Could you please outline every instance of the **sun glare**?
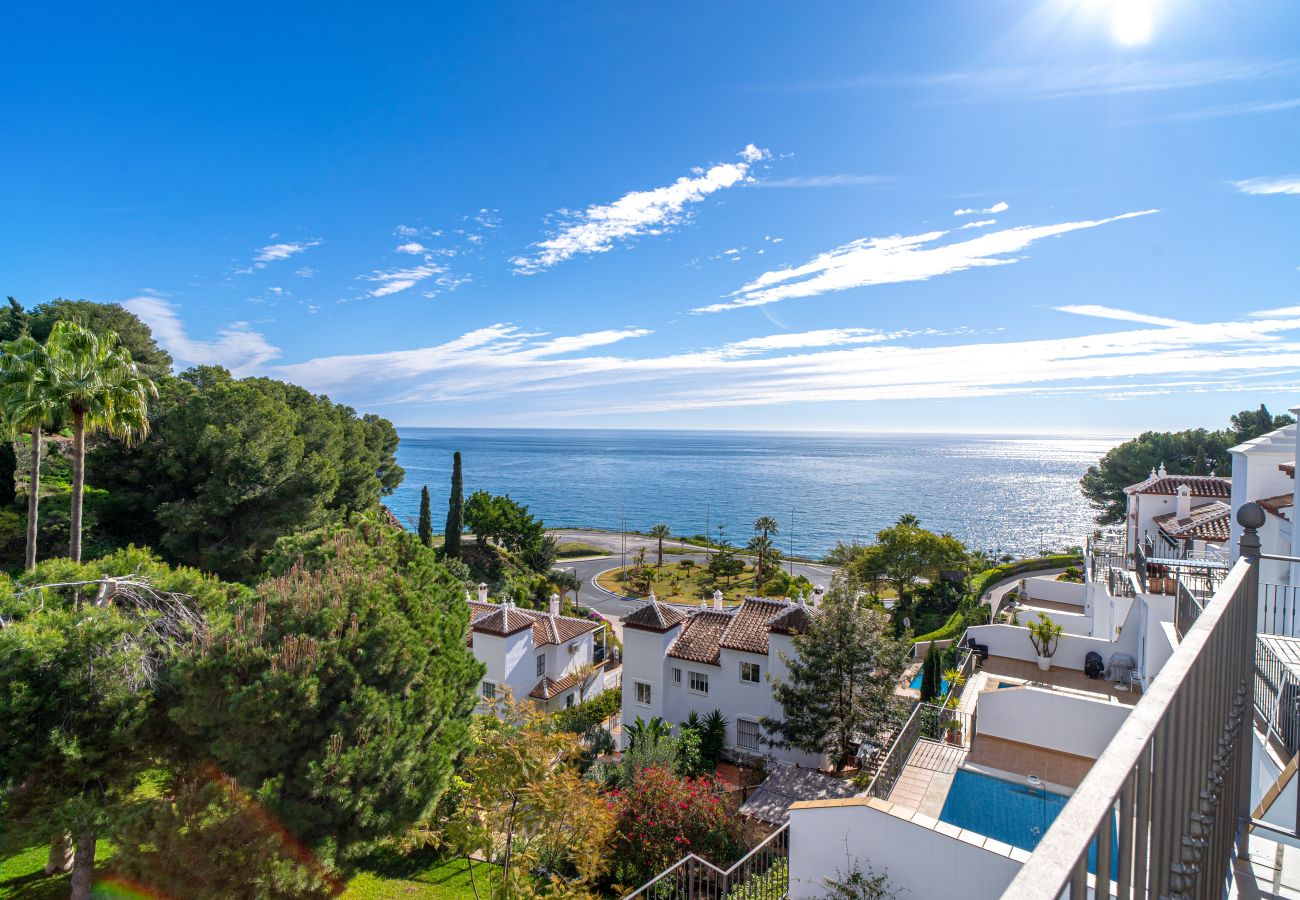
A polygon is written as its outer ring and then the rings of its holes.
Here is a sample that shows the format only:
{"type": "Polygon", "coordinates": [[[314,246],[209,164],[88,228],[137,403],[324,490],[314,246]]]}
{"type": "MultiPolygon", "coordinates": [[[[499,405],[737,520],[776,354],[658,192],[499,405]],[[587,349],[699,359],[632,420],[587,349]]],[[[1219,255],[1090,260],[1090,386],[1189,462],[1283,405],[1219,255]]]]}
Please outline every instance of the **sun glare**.
{"type": "Polygon", "coordinates": [[[1151,39],[1154,25],[1154,17],[1151,0],[1110,0],[1110,24],[1112,35],[1117,42],[1126,46],[1133,46],[1147,43],[1151,39]]]}

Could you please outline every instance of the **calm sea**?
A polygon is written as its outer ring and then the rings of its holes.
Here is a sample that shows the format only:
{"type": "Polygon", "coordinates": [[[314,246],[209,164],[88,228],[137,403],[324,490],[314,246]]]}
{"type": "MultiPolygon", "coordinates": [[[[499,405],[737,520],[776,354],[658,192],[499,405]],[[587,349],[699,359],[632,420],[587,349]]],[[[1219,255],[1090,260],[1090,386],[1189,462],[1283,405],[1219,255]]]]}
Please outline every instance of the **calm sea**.
{"type": "Polygon", "coordinates": [[[764,513],[779,519],[781,548],[803,555],[820,556],[838,540],[866,540],[903,513],[916,513],[928,529],[951,532],[974,548],[1025,553],[1081,543],[1092,516],[1078,489],[1079,478],[1118,438],[843,434],[839,435],[723,432],[445,429],[402,428],[398,456],[407,478],[388,503],[405,524],[416,519],[421,485],[429,484],[436,530],[445,516],[453,450],[462,452],[466,495],[477,489],[509,494],[553,526],[586,526],[618,530],[622,514],[629,529],[644,530],[655,522],[667,522],[676,534],[699,534],[723,524],[725,539],[742,544],[752,533],[752,522],[764,513]]]}

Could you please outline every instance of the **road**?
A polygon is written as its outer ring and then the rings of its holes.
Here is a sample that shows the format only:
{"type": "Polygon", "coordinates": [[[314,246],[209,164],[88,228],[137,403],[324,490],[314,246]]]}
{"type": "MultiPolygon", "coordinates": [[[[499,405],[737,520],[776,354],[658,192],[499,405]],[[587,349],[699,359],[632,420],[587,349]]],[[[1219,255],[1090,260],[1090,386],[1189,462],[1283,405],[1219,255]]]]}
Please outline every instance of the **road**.
{"type": "MultiPolygon", "coordinates": [[[[582,605],[594,609],[610,621],[616,632],[621,636],[621,619],[645,605],[644,598],[625,598],[610,593],[596,585],[595,578],[600,573],[619,566],[620,535],[616,533],[565,530],[553,532],[560,542],[578,542],[610,550],[610,555],[558,561],[555,568],[574,571],[584,584],[578,600],[582,605]]],[[[818,564],[793,562],[793,574],[803,576],[813,583],[828,586],[835,571],[834,567],[818,564]]],[[[691,559],[702,565],[706,560],[705,552],[696,548],[665,540],[665,549],[686,550],[691,552],[673,554],[671,560],[691,559]]],[[[634,535],[627,535],[628,555],[643,546],[647,548],[649,560],[653,561],[657,552],[657,543],[655,539],[634,535]]],[[[790,571],[790,562],[785,562],[782,567],[790,571]]]]}

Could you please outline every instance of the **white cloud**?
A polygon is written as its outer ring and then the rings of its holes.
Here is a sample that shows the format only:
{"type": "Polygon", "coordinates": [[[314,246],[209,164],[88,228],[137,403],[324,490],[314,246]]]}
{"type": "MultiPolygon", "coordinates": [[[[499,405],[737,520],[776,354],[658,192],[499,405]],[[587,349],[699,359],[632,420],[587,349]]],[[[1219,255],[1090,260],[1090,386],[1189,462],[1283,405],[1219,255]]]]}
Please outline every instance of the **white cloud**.
{"type": "Polygon", "coordinates": [[[264,268],[271,262],[287,259],[323,243],[319,238],[306,241],[276,243],[264,246],[257,251],[254,257],[254,264],[256,268],[264,268]]]}
{"type": "Polygon", "coordinates": [[[934,231],[917,235],[859,239],[817,256],[804,265],[767,272],[735,291],[730,300],[697,308],[693,312],[708,313],[769,304],[790,298],[807,297],[859,287],[925,280],[974,268],[1013,264],[1021,258],[1013,256],[1040,239],[1150,214],[1157,210],[1145,210],[1098,220],[1088,220],[1041,226],[1021,226],[982,234],[962,241],[938,244],[948,231],[934,231]]]}
{"type": "Polygon", "coordinates": [[[986,227],[997,224],[997,219],[985,219],[968,222],[960,226],[960,229],[963,230],[986,227]]]}
{"type": "Polygon", "coordinates": [[[237,375],[247,374],[280,355],[280,349],[271,344],[259,333],[252,330],[246,322],[234,322],[220,328],[216,340],[203,341],[191,339],[175,305],[157,296],[143,295],[123,301],[121,305],[136,315],[149,326],[160,343],[180,365],[223,365],[237,375]]]}
{"type": "Polygon", "coordinates": [[[309,266],[303,266],[295,270],[294,274],[299,277],[305,278],[309,278],[313,277],[317,274],[317,270],[309,266]]]}
{"type": "Polygon", "coordinates": [[[1252,101],[1233,104],[1227,104],[1174,113],[1137,120],[1138,123],[1178,122],[1198,121],[1229,117],[1263,114],[1300,108],[1300,97],[1274,101],[1252,101]]]}
{"type": "Polygon", "coordinates": [[[397,252],[412,255],[421,255],[428,252],[428,248],[416,241],[412,241],[401,244],[395,248],[397,252]]]}
{"type": "Polygon", "coordinates": [[[386,270],[377,270],[367,276],[359,276],[364,280],[376,282],[380,285],[368,292],[368,296],[376,298],[392,295],[408,289],[429,278],[447,272],[446,268],[429,262],[420,265],[404,268],[386,270]]]}
{"type": "Polygon", "coordinates": [[[1053,308],[1057,311],[1077,315],[1169,327],[1189,324],[1183,321],[1170,318],[1152,315],[1100,305],[1067,305],[1053,308]]]}
{"type": "Polygon", "coordinates": [[[532,275],[581,254],[605,253],[617,244],[644,236],[662,235],[686,220],[688,205],[698,203],[715,192],[752,179],[751,170],[754,165],[770,157],[769,152],[749,144],[740,154],[740,162],[717,164],[691,177],[680,177],[674,184],[648,190],[631,192],[608,204],[594,205],[579,213],[566,215],[566,222],[550,237],[533,245],[537,252],[511,260],[516,272],[532,275]]]}
{"type": "Polygon", "coordinates": [[[893,181],[890,176],[862,174],[833,174],[831,175],[800,176],[761,179],[753,181],[753,186],[759,188],[826,188],[876,185],[893,181]]]}
{"type": "Polygon", "coordinates": [[[1277,194],[1300,195],[1300,175],[1290,175],[1272,178],[1254,178],[1233,182],[1234,186],[1244,193],[1255,195],[1268,195],[1277,194]]]}
{"type": "Polygon", "coordinates": [[[953,211],[953,216],[962,216],[976,214],[988,215],[1001,213],[1009,209],[1009,204],[1004,201],[1000,201],[985,209],[965,208],[961,208],[953,211]]]}
{"type": "MultiPolygon", "coordinates": [[[[1121,396],[1127,393],[1228,389],[1245,377],[1286,377],[1300,366],[1300,317],[1169,325],[1047,339],[995,340],[919,345],[907,342],[913,335],[935,336],[934,331],[883,333],[861,328],[829,329],[754,337],[701,350],[657,356],[583,355],[581,351],[647,335],[644,329],[630,328],[559,337],[530,333],[510,324],[494,324],[433,347],[364,355],[325,357],[278,368],[276,372],[313,390],[356,394],[348,401],[372,406],[466,403],[511,415],[538,416],[538,394],[546,397],[544,416],[560,407],[573,414],[650,413],[673,410],[849,401],[946,399],[1014,395],[1070,395],[1121,396]]],[[[1108,309],[1108,318],[1142,315],[1108,309]]]]}

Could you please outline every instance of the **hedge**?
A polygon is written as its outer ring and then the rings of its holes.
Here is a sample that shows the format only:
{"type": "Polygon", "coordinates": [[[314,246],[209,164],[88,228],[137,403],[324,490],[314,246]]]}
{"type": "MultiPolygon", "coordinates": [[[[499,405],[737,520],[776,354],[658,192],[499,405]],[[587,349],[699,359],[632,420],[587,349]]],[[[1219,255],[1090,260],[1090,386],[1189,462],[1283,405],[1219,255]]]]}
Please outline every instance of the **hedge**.
{"type": "MultiPolygon", "coordinates": [[[[1082,559],[1079,555],[1059,554],[1050,556],[1027,559],[1001,565],[979,573],[970,580],[969,597],[977,604],[990,585],[1026,572],[1082,565],[1082,559]]],[[[915,637],[912,642],[933,641],[956,639],[963,633],[974,611],[958,607],[940,629],[915,637]]]]}

